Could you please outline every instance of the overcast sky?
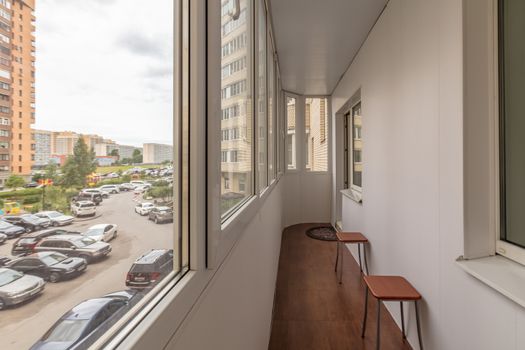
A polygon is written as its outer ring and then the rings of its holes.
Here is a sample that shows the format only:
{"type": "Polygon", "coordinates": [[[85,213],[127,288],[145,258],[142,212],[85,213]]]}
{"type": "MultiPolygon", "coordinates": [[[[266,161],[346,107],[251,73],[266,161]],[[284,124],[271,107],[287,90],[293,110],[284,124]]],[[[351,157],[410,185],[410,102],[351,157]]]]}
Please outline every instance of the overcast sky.
{"type": "Polygon", "coordinates": [[[69,130],[81,133],[94,133],[114,140],[121,144],[141,145],[146,142],[172,143],[172,57],[173,0],[37,0],[36,8],[36,128],[47,130],[69,130]]]}

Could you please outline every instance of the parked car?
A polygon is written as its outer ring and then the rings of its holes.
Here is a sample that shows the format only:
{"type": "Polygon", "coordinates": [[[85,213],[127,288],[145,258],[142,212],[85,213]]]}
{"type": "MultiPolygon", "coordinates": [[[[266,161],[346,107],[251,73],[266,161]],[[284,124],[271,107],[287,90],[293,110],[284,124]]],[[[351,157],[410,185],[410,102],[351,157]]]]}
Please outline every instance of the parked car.
{"type": "Polygon", "coordinates": [[[13,260],[5,266],[9,268],[23,273],[40,277],[50,282],[55,283],[66,278],[74,276],[84,272],[87,266],[86,260],[82,258],[70,257],[60,253],[54,252],[40,252],[13,260]]]}
{"type": "Polygon", "coordinates": [[[152,287],[173,270],[173,250],[161,249],[154,249],[138,258],[131,267],[126,277],[126,286],[134,288],[143,288],[152,287]]]}
{"type": "Polygon", "coordinates": [[[44,211],[36,214],[35,215],[41,218],[45,218],[50,220],[52,226],[62,226],[71,224],[73,222],[74,218],[73,216],[66,215],[57,211],[44,211]]]}
{"type": "Polygon", "coordinates": [[[155,207],[151,209],[148,215],[148,219],[154,221],[156,225],[157,224],[165,222],[172,222],[173,220],[173,210],[169,207],[162,206],[160,207],[155,207]]]}
{"type": "Polygon", "coordinates": [[[135,206],[135,212],[143,216],[150,214],[148,213],[156,206],[152,203],[148,202],[143,202],[145,203],[140,203],[135,206]]]}
{"type": "Polygon", "coordinates": [[[103,198],[101,194],[80,192],[78,195],[72,198],[72,202],[85,201],[90,201],[98,205],[103,201],[103,198]]]}
{"type": "Polygon", "coordinates": [[[8,268],[2,267],[0,270],[0,310],[4,309],[8,306],[19,304],[34,297],[41,292],[42,292],[45,286],[45,282],[42,278],[30,275],[24,275],[23,273],[8,268]]]}
{"type": "Polygon", "coordinates": [[[26,188],[35,188],[39,187],[39,184],[36,182],[30,182],[26,184],[23,186],[26,188]]]}
{"type": "Polygon", "coordinates": [[[119,185],[120,190],[123,191],[127,191],[134,190],[136,186],[130,183],[123,183],[119,185]]]}
{"type": "Polygon", "coordinates": [[[32,254],[34,248],[38,242],[47,237],[58,235],[71,234],[80,234],[80,232],[69,231],[62,229],[57,229],[53,229],[45,230],[30,234],[20,238],[16,241],[14,243],[11,250],[11,255],[16,256],[22,256],[32,254]]]}
{"type": "Polygon", "coordinates": [[[76,201],[71,204],[71,210],[73,214],[74,215],[78,217],[81,216],[95,216],[96,214],[96,205],[94,202],[90,201],[76,201]]]}
{"type": "Polygon", "coordinates": [[[130,184],[136,187],[138,186],[142,186],[146,184],[146,182],[141,180],[133,180],[129,182],[131,183],[130,184]]]}
{"type": "Polygon", "coordinates": [[[108,198],[109,196],[109,192],[100,189],[94,188],[88,188],[82,190],[81,193],[85,193],[98,194],[102,196],[104,198],[108,198]]]}
{"type": "Polygon", "coordinates": [[[12,260],[8,257],[4,256],[0,256],[0,267],[4,266],[9,262],[12,260]]]}
{"type": "Polygon", "coordinates": [[[107,256],[111,251],[112,249],[110,244],[103,242],[99,242],[91,238],[80,235],[60,235],[56,236],[52,236],[45,238],[36,245],[34,249],[35,252],[53,251],[61,253],[71,257],[77,257],[84,258],[89,263],[107,256]]]}
{"type": "Polygon", "coordinates": [[[3,216],[3,220],[8,222],[17,226],[23,227],[26,232],[32,232],[37,231],[41,229],[49,227],[51,223],[49,219],[44,219],[32,214],[24,214],[19,216],[3,216]]]}
{"type": "Polygon", "coordinates": [[[97,241],[109,242],[111,240],[117,237],[117,224],[97,224],[90,227],[87,231],[83,233],[83,235],[91,238],[97,241]]]}
{"type": "Polygon", "coordinates": [[[7,235],[3,234],[0,234],[0,244],[3,244],[7,239],[8,238],[7,235]]]}
{"type": "Polygon", "coordinates": [[[133,191],[134,194],[137,195],[145,193],[148,188],[144,185],[140,185],[136,187],[133,191]]]}
{"type": "Polygon", "coordinates": [[[6,235],[8,239],[9,238],[15,238],[26,232],[26,231],[23,227],[14,225],[5,221],[0,221],[0,233],[6,235]]]}
{"type": "Polygon", "coordinates": [[[99,330],[107,328],[112,323],[119,319],[127,310],[128,300],[108,296],[84,301],[74,307],[63,315],[29,350],[59,349],[88,348],[82,344],[99,330]]]}
{"type": "Polygon", "coordinates": [[[97,188],[104,192],[109,192],[107,193],[115,194],[120,192],[120,189],[118,185],[104,185],[97,188]]]}

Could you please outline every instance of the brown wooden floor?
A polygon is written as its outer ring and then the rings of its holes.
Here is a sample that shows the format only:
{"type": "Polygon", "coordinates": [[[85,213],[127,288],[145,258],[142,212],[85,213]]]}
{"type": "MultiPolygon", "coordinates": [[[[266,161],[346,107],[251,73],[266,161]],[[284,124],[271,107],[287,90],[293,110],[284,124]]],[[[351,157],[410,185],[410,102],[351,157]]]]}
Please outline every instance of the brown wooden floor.
{"type": "MultiPolygon", "coordinates": [[[[314,240],[305,235],[305,230],[315,225],[304,224],[290,227],[283,232],[271,336],[269,350],[347,350],[375,349],[376,325],[376,300],[370,296],[366,337],[361,339],[361,325],[364,309],[364,287],[358,266],[347,250],[345,250],[343,284],[339,285],[334,270],[337,243],[314,240]]],[[[408,343],[402,340],[401,332],[383,306],[381,312],[381,350],[411,349],[408,343]]]]}

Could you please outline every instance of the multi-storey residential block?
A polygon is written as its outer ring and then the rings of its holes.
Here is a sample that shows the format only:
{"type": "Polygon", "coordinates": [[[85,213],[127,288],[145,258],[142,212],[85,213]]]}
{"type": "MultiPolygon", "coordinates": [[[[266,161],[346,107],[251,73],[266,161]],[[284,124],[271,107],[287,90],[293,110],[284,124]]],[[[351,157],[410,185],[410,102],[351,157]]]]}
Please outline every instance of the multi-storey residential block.
{"type": "Polygon", "coordinates": [[[35,155],[33,165],[33,169],[38,169],[46,166],[50,162],[50,158],[52,153],[52,148],[53,132],[49,131],[41,130],[33,130],[34,154],[35,155]]]}
{"type": "MultiPolygon", "coordinates": [[[[34,23],[35,19],[34,12],[35,0],[12,0],[10,12],[11,18],[8,22],[10,26],[11,74],[10,80],[11,86],[10,90],[11,96],[11,127],[12,131],[11,138],[11,173],[27,176],[30,175],[35,156],[35,147],[32,139],[31,126],[35,121],[35,28],[34,23]]],[[[6,0],[0,2],[9,7],[10,2],[6,0]]],[[[0,13],[1,20],[8,19],[0,13]]]]}
{"type": "Polygon", "coordinates": [[[173,161],[173,147],[172,145],[153,143],[145,143],[143,146],[143,162],[149,164],[157,164],[166,161],[173,161]]]}

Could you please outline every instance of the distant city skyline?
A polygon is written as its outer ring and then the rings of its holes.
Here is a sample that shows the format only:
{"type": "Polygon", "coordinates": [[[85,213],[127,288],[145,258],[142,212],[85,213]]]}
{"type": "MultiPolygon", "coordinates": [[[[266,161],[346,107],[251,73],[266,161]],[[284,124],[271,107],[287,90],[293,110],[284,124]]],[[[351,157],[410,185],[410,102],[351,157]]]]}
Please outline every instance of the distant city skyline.
{"type": "Polygon", "coordinates": [[[172,144],[172,51],[173,5],[171,1],[151,0],[147,2],[135,0],[78,1],[66,0],[39,0],[36,6],[36,123],[33,128],[54,131],[68,130],[83,134],[97,134],[121,144],[139,146],[145,143],[155,143],[172,144]]]}

